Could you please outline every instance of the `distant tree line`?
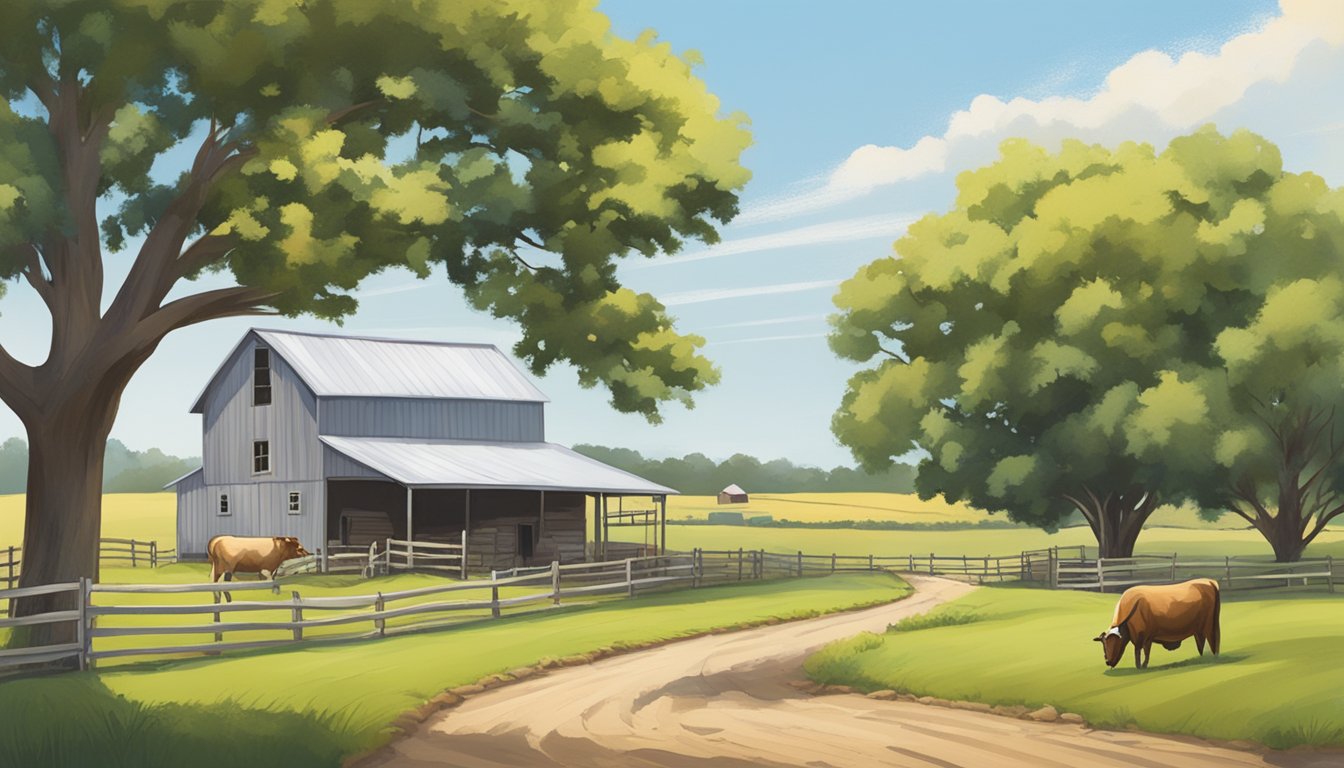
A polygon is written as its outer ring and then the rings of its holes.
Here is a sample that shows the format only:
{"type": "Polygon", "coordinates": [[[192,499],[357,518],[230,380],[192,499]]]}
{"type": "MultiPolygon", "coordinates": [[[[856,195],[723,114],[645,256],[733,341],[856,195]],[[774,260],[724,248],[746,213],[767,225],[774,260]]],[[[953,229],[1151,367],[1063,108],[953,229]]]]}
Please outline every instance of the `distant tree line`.
{"type": "Polygon", "coordinates": [[[764,461],[752,456],[738,453],[719,463],[700,453],[693,453],[680,458],[655,459],[645,457],[636,450],[584,444],[573,446],[576,452],[690,495],[714,495],[730,484],[737,484],[749,493],[837,492],[885,492],[908,493],[914,491],[914,467],[898,463],[882,471],[872,473],[841,466],[829,470],[795,464],[786,459],[764,461]]]}
{"type": "MultiPolygon", "coordinates": [[[[177,478],[200,465],[200,458],[184,458],[168,455],[156,448],[143,451],[132,450],[116,439],[110,439],[106,445],[103,489],[104,493],[148,492],[161,490],[164,484],[177,478]]],[[[28,458],[28,444],[22,439],[15,437],[0,444],[0,494],[24,493],[26,489],[28,458]]]]}

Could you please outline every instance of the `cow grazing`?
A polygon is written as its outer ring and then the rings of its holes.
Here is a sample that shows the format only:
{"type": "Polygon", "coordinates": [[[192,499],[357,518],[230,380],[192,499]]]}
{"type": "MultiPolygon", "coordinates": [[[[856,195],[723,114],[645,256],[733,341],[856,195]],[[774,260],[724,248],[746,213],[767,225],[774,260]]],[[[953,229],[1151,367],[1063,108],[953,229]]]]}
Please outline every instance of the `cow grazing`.
{"type": "MultiPolygon", "coordinates": [[[[227,581],[231,581],[235,572],[257,572],[260,578],[268,578],[282,562],[295,558],[309,556],[309,552],[304,549],[296,537],[239,537],[224,535],[211,538],[207,545],[207,552],[211,565],[211,582],[216,582],[222,577],[227,581]]],[[[231,601],[231,597],[225,592],[225,598],[231,601]]]]}
{"type": "Polygon", "coordinates": [[[1127,644],[1133,642],[1136,667],[1147,668],[1150,658],[1152,644],[1158,643],[1168,650],[1176,650],[1184,639],[1194,636],[1197,650],[1202,656],[1206,641],[1214,655],[1220,651],[1220,593],[1218,583],[1211,579],[1196,579],[1177,584],[1157,586],[1135,586],[1125,591],[1118,602],[1111,627],[1093,639],[1103,644],[1105,660],[1108,667],[1115,667],[1123,656],[1127,644]]]}

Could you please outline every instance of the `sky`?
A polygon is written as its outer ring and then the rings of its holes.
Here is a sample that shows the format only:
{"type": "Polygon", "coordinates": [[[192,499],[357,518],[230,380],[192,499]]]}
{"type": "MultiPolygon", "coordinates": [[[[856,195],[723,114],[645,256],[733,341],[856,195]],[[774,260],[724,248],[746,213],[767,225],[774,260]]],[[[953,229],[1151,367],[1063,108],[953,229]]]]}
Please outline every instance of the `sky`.
{"type": "MultiPolygon", "coordinates": [[[[830,420],[856,365],[836,359],[824,340],[835,287],[864,264],[891,253],[894,242],[913,219],[951,206],[957,173],[992,161],[1003,139],[1022,136],[1052,147],[1067,136],[1110,145],[1131,139],[1161,145],[1206,123],[1258,131],[1280,146],[1289,170],[1318,172],[1336,187],[1344,180],[1344,2],[1229,0],[1022,3],[692,0],[602,0],[615,34],[630,37],[650,28],[677,51],[696,49],[705,61],[696,71],[720,99],[723,113],[746,112],[755,141],[742,158],[754,177],[741,196],[741,213],[714,247],[690,243],[679,256],[623,260],[618,273],[627,286],[659,296],[681,329],[707,338],[706,354],[722,369],[722,383],[697,395],[695,409],[667,406],[660,426],[610,408],[604,390],[579,388],[573,369],[558,365],[536,382],[549,396],[547,439],[628,447],[656,457],[699,452],[721,459],[738,452],[826,467],[854,464],[829,431],[830,420]]],[[[514,327],[468,309],[458,291],[441,278],[419,281],[397,270],[368,279],[357,294],[361,308],[340,327],[310,318],[230,319],[185,329],[167,338],[124,394],[112,436],[139,450],[155,446],[179,455],[200,455],[201,423],[187,411],[213,370],[250,326],[492,343],[506,350],[519,335],[514,327]]],[[[0,342],[22,361],[39,363],[50,334],[40,302],[25,285],[13,284],[0,305],[0,342]]],[[[18,419],[0,407],[0,437],[24,434],[18,419]]],[[[109,255],[108,281],[125,274],[131,254],[109,255]]]]}

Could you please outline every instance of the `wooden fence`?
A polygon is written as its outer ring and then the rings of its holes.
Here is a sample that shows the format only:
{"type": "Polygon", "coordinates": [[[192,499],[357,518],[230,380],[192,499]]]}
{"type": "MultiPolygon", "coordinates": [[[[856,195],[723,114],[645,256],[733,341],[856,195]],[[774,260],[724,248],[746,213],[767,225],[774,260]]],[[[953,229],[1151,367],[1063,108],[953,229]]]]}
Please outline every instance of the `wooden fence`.
{"type": "Polygon", "coordinates": [[[540,572],[488,580],[458,581],[414,589],[349,596],[304,597],[299,591],[276,581],[149,585],[75,583],[0,591],[0,598],[71,592],[70,608],[21,618],[0,620],[0,628],[40,624],[75,623],[77,642],[0,651],[0,669],[76,658],[83,669],[102,659],[177,654],[211,654],[303,642],[336,641],[376,637],[554,607],[565,601],[587,601],[604,596],[633,597],[638,593],[690,584],[695,580],[693,559],[685,554],[594,563],[552,564],[540,572]],[[118,599],[124,595],[176,596],[147,605],[118,599]],[[246,598],[223,603],[223,593],[245,593],[246,598]],[[200,602],[173,602],[192,594],[209,598],[200,602]]]}
{"type": "Polygon", "coordinates": [[[916,555],[912,554],[896,556],[876,555],[807,554],[803,552],[779,553],[741,548],[736,550],[693,550],[691,554],[697,564],[698,580],[714,582],[737,581],[766,578],[811,576],[847,571],[890,571],[954,577],[978,583],[1013,581],[1032,581],[1047,582],[1061,556],[1057,550],[1029,551],[1011,555],[962,556],[916,555]]]}
{"type": "MultiPolygon", "coordinates": [[[[121,539],[117,538],[100,538],[99,543],[99,555],[100,563],[128,564],[132,567],[155,567],[177,561],[176,548],[161,549],[156,540],[121,539]]],[[[16,546],[0,547],[0,579],[6,589],[13,589],[18,581],[21,573],[22,555],[22,547],[16,546]]]]}
{"type": "Polygon", "coordinates": [[[1185,558],[1173,555],[1145,555],[1128,558],[1100,558],[1058,562],[1054,585],[1060,588],[1102,591],[1119,591],[1137,584],[1157,584],[1181,582],[1193,578],[1213,578],[1219,582],[1221,590],[1228,592],[1273,589],[1334,592],[1338,584],[1344,583],[1344,571],[1336,571],[1331,556],[1288,563],[1272,562],[1260,558],[1242,557],[1211,558],[1194,556],[1185,558]]]}

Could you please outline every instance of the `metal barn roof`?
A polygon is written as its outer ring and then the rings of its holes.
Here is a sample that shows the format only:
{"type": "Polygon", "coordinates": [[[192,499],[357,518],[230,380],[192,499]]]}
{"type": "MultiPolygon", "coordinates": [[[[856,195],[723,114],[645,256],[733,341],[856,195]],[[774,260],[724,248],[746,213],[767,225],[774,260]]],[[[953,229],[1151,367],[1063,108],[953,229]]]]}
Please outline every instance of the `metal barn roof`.
{"type": "MultiPolygon", "coordinates": [[[[290,365],[317,396],[470,399],[540,402],[549,400],[515,364],[494,345],[456,343],[304,333],[263,329],[249,330],[290,365]]],[[[202,412],[205,395],[234,355],[230,354],[192,407],[192,412],[202,412]]]]}
{"type": "Polygon", "coordinates": [[[340,453],[399,483],[411,487],[466,488],[500,488],[650,495],[677,494],[674,490],[612,467],[555,444],[540,442],[491,442],[390,438],[363,438],[320,436],[321,441],[340,453]]]}
{"type": "Polygon", "coordinates": [[[198,467],[171,481],[162,486],[163,489],[167,489],[175,486],[193,475],[194,475],[203,471],[203,467],[198,467]]]}

